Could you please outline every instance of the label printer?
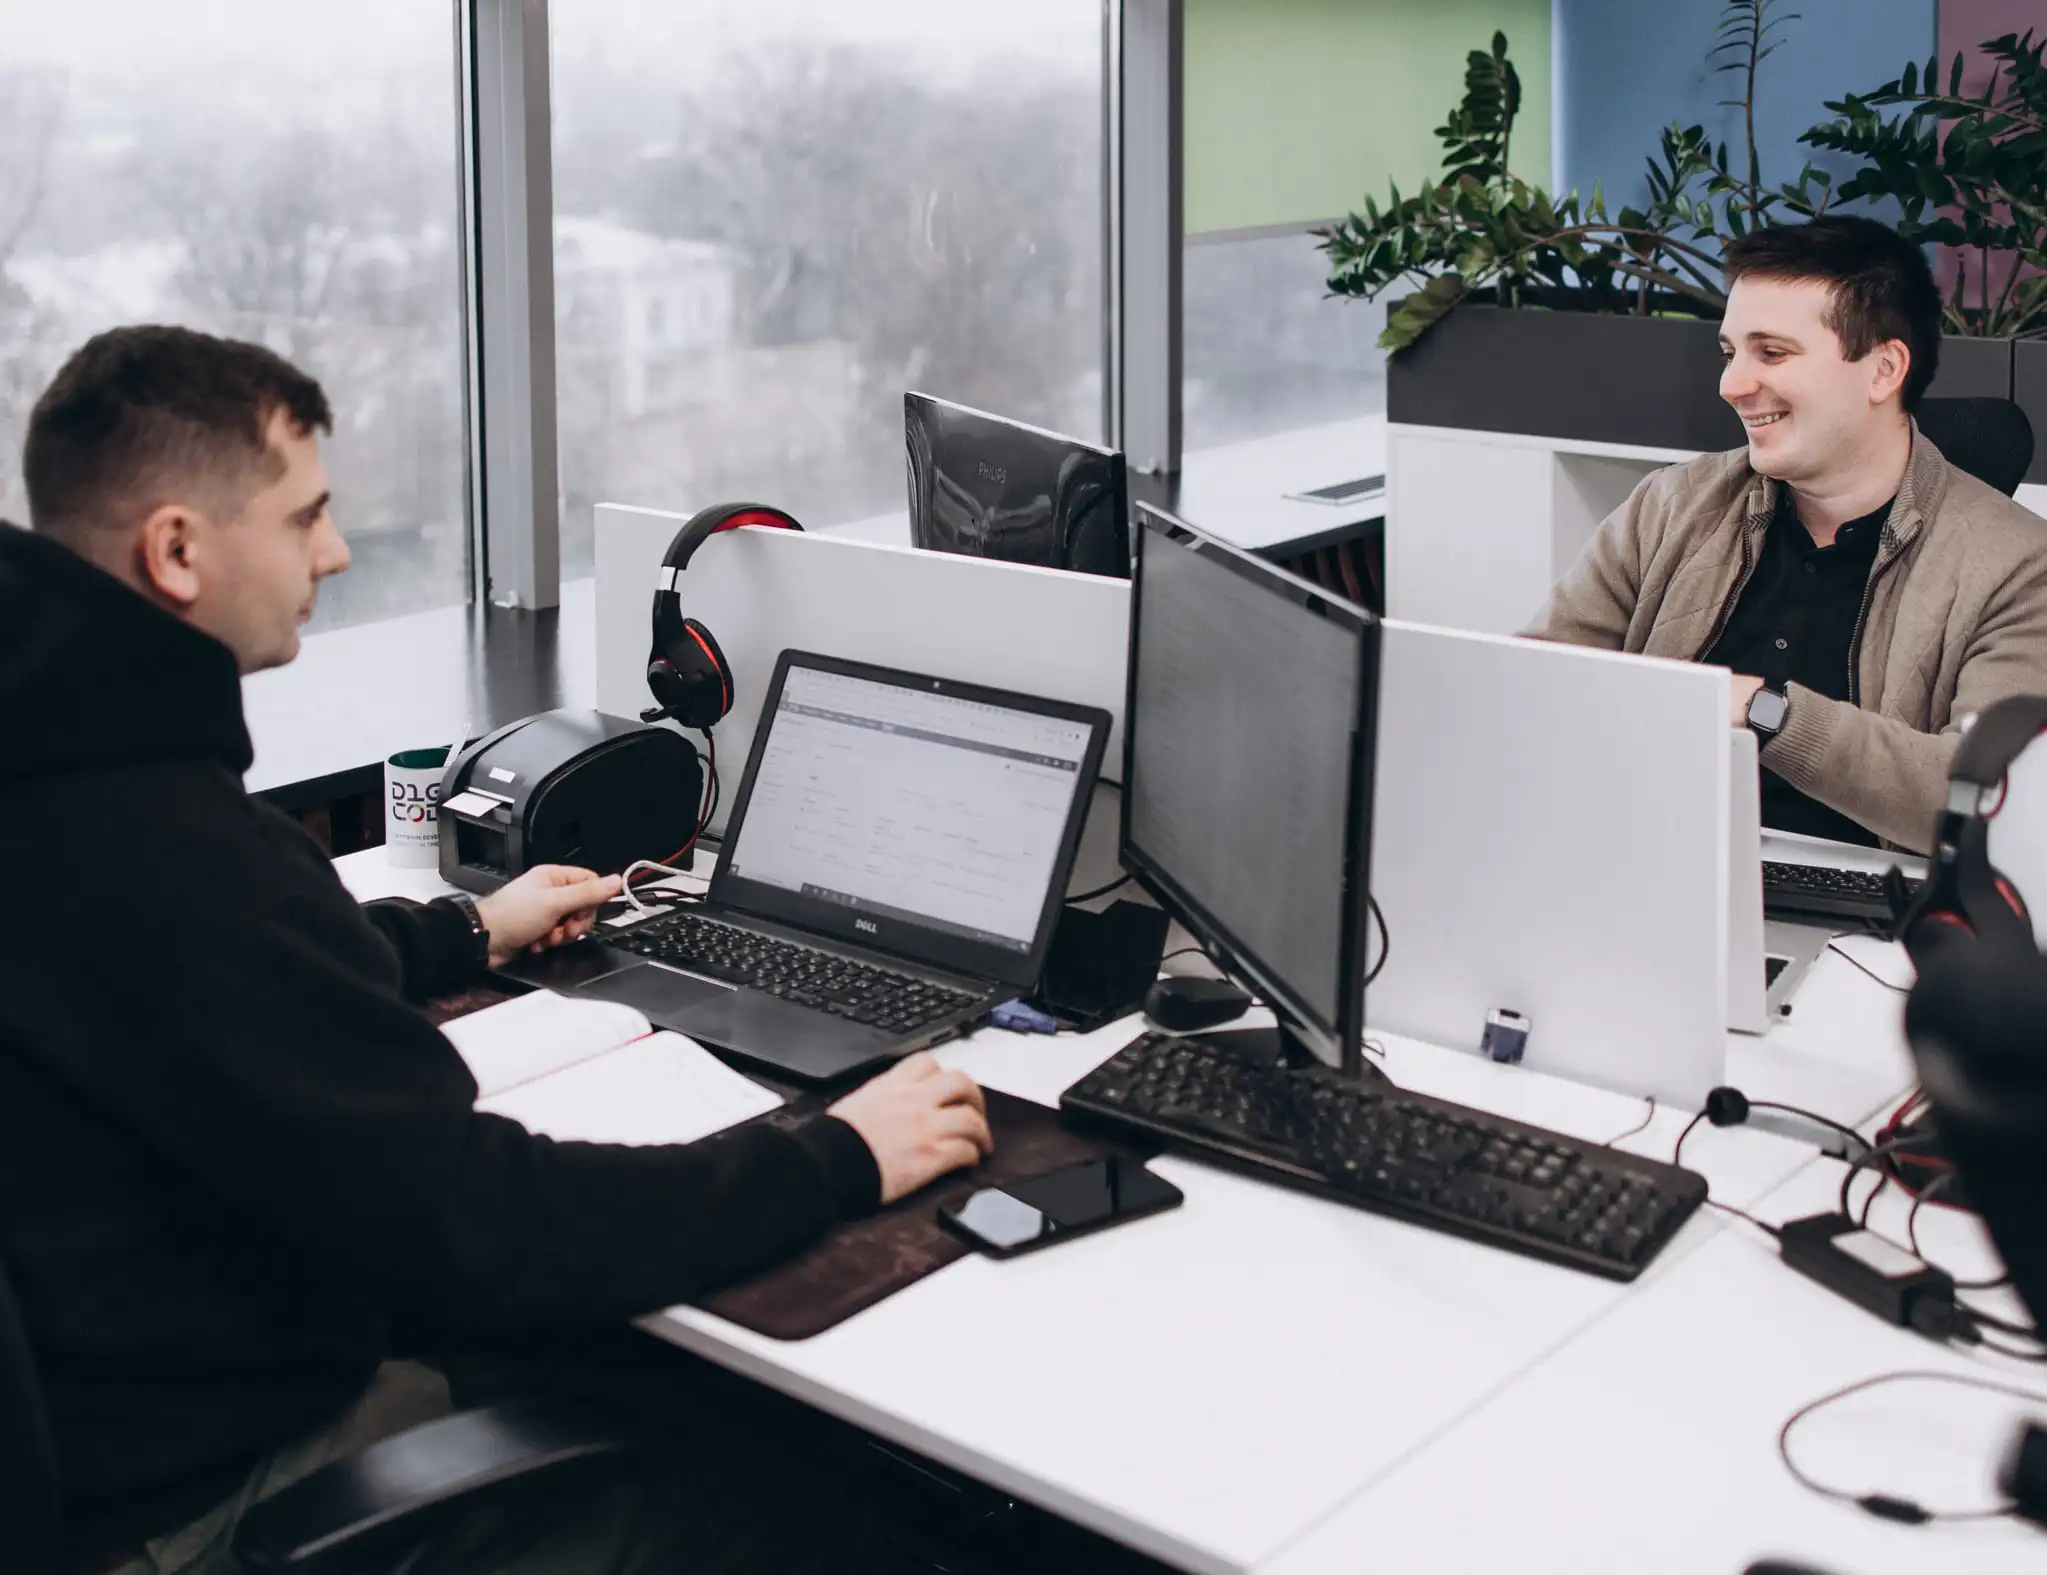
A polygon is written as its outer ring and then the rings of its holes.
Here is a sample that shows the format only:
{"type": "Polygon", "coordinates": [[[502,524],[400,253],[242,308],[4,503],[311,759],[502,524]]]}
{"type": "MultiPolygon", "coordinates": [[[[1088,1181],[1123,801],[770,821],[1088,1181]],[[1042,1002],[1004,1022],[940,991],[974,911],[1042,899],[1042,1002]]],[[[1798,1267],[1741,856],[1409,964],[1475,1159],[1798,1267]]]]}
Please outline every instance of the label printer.
{"type": "Polygon", "coordinates": [[[587,710],[565,709],[545,712],[506,725],[458,752],[443,778],[438,815],[440,876],[471,893],[490,892],[535,865],[558,863],[582,866],[603,874],[620,873],[636,859],[658,860],[687,870],[692,858],[676,858],[691,847],[703,801],[703,769],[696,749],[680,732],[587,710]]]}

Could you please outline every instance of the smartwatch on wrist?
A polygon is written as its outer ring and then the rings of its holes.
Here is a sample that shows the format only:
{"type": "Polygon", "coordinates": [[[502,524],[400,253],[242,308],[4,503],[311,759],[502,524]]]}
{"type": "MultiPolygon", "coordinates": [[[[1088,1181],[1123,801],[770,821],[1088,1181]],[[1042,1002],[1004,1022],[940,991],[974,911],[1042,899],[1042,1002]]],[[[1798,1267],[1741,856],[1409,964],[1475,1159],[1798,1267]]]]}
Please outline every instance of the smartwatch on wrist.
{"type": "Polygon", "coordinates": [[[456,893],[443,899],[462,914],[470,927],[471,962],[478,972],[488,969],[490,949],[490,933],[473,898],[466,894],[456,893]]]}
{"type": "Polygon", "coordinates": [[[1762,687],[1751,696],[1746,713],[1746,724],[1762,744],[1767,743],[1781,731],[1788,717],[1789,698],[1783,691],[1762,687]]]}

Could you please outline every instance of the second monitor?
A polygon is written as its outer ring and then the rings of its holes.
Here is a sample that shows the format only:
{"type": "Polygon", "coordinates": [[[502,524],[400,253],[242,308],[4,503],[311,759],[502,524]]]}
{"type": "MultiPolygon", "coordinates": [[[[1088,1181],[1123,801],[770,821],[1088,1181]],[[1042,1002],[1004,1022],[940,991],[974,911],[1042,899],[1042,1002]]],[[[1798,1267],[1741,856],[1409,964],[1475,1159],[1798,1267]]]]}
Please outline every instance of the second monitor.
{"type": "Polygon", "coordinates": [[[1130,575],[1125,461],[1119,452],[912,391],[904,396],[910,523],[915,547],[1121,578],[1130,575]]]}

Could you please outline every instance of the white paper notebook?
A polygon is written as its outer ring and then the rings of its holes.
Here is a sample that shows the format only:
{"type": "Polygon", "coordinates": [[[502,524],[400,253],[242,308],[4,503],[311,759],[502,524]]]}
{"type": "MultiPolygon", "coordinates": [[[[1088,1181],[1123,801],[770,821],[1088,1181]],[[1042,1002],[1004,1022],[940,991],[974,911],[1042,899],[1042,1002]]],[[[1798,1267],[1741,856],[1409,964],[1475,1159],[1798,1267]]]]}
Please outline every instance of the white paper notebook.
{"type": "Polygon", "coordinates": [[[575,1000],[540,990],[450,1022],[442,1030],[461,1055],[479,1084],[478,1108],[514,1119],[535,1133],[557,1139],[644,1145],[689,1143],[772,1109],[782,1103],[780,1097],[731,1069],[694,1042],[678,1034],[655,1031],[637,1010],[617,1003],[575,1000]]]}

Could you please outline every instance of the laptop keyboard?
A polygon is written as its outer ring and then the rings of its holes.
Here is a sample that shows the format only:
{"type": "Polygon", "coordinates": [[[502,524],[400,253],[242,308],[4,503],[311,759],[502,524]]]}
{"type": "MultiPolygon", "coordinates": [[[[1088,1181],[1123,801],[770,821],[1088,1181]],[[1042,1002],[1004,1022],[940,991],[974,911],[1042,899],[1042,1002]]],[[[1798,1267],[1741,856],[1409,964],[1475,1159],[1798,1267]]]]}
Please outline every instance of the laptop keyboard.
{"type": "Polygon", "coordinates": [[[977,995],[684,911],[644,922],[624,933],[606,937],[607,944],[662,962],[891,1032],[909,1032],[976,1004],[977,995]]]}
{"type": "MultiPolygon", "coordinates": [[[[1859,920],[1887,928],[1894,918],[1882,875],[1865,871],[1837,869],[1823,866],[1763,861],[1763,907],[1766,914],[1859,920]]],[[[1907,881],[1907,891],[1916,890],[1917,883],[1907,881]]]]}

